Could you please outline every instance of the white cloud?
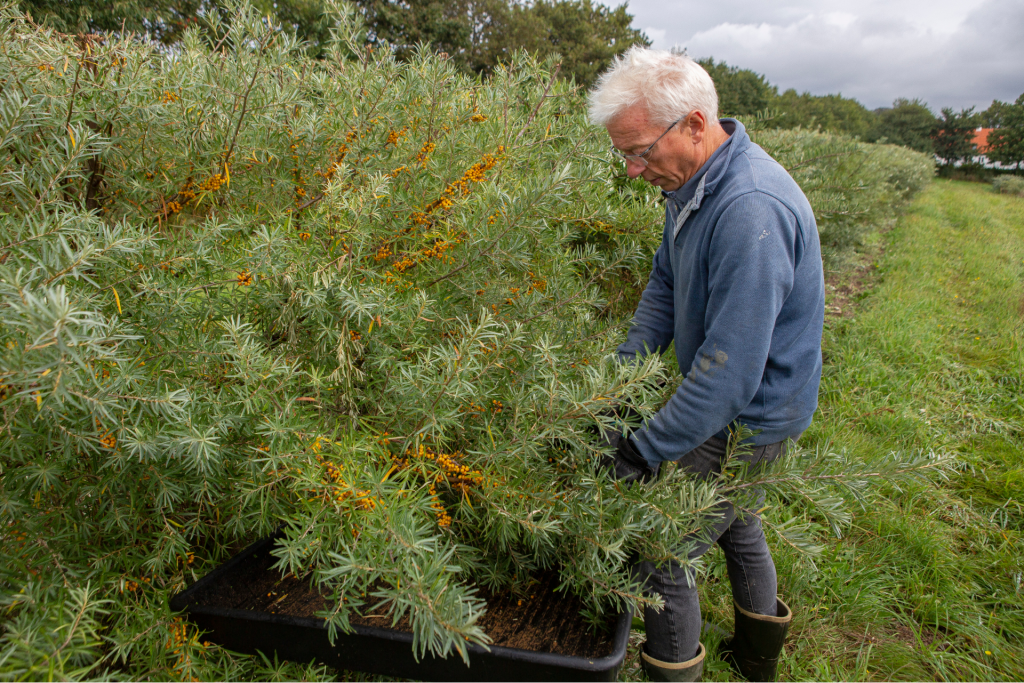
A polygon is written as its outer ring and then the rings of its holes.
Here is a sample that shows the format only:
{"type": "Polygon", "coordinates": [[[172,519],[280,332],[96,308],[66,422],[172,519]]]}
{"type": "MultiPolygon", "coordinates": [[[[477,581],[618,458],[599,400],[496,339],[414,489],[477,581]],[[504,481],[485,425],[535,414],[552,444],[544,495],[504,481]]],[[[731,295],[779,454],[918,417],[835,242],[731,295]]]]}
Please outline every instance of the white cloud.
{"type": "Polygon", "coordinates": [[[858,19],[857,15],[847,12],[829,12],[822,15],[823,19],[829,24],[836,26],[841,29],[846,29],[858,19]]]}
{"type": "Polygon", "coordinates": [[[650,27],[642,29],[651,40],[653,45],[663,44],[666,39],[667,32],[665,29],[661,29],[650,27]]]}
{"type": "Polygon", "coordinates": [[[762,23],[757,25],[747,24],[722,23],[706,31],[700,32],[691,37],[686,44],[690,51],[692,56],[709,56],[702,51],[707,46],[725,46],[733,51],[741,50],[748,53],[759,54],[771,46],[777,39],[777,27],[770,24],[762,23]]]}
{"type": "Polygon", "coordinates": [[[795,0],[783,5],[754,0],[734,0],[696,6],[682,0],[634,0],[628,8],[636,17],[636,24],[663,27],[648,33],[657,48],[684,45],[692,57],[709,57],[762,73],[782,90],[790,88],[820,94],[839,92],[856,98],[870,108],[889,105],[896,97],[920,97],[937,110],[943,106],[985,108],[993,98],[1014,100],[1024,89],[1024,3],[1019,0],[865,0],[795,0]]]}

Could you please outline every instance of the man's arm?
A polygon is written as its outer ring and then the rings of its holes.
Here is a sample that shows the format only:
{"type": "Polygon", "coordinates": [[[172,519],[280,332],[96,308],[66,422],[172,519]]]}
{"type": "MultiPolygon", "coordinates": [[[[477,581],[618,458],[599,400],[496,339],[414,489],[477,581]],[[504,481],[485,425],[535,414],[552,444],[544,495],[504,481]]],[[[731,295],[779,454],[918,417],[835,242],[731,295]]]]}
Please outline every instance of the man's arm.
{"type": "Polygon", "coordinates": [[[674,278],[668,249],[672,247],[664,239],[655,254],[649,280],[633,318],[627,334],[627,340],[616,349],[621,360],[627,361],[643,357],[650,353],[662,353],[672,341],[674,330],[674,278]]]}
{"type": "Polygon", "coordinates": [[[722,215],[716,224],[709,252],[709,296],[705,317],[705,339],[678,390],[662,410],[633,436],[638,450],[650,463],[678,459],[726,427],[750,404],[761,384],[777,317],[793,286],[796,263],[798,232],[796,217],[777,199],[753,192],[736,200],[722,215]]]}

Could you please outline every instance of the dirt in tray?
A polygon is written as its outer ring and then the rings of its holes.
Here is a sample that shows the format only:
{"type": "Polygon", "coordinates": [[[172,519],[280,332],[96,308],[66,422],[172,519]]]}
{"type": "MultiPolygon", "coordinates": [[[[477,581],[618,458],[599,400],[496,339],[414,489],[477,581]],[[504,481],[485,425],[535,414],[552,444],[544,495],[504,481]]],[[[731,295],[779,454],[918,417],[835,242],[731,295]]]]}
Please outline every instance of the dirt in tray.
{"type": "MultiPolygon", "coordinates": [[[[605,629],[595,631],[581,614],[582,605],[575,596],[554,592],[559,583],[557,573],[549,572],[538,577],[525,595],[515,595],[510,590],[497,593],[481,590],[479,594],[487,602],[487,610],[479,623],[494,645],[594,659],[609,654],[612,649],[611,632],[605,629]]],[[[247,561],[196,596],[194,604],[301,617],[313,617],[317,611],[328,609],[328,597],[310,587],[308,579],[300,579],[290,574],[283,577],[271,567],[275,561],[268,548],[256,553],[247,561]]],[[[409,620],[405,616],[397,625],[392,626],[387,604],[350,619],[353,624],[411,631],[409,620]]]]}

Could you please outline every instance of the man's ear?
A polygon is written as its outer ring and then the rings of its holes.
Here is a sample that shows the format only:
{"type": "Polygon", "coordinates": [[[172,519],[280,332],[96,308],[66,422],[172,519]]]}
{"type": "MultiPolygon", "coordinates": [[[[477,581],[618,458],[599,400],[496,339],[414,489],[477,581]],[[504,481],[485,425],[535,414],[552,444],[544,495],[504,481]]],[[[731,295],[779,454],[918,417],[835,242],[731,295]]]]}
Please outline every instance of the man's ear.
{"type": "Polygon", "coordinates": [[[703,114],[699,111],[692,111],[686,119],[685,123],[688,129],[691,139],[694,144],[700,144],[704,135],[707,131],[707,122],[703,114]]]}

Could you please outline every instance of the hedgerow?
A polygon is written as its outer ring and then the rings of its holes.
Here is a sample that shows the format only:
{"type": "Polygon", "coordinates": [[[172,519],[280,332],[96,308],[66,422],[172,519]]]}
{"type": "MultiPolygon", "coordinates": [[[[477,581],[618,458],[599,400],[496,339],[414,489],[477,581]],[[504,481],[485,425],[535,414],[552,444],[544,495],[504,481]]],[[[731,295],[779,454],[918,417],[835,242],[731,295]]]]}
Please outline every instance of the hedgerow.
{"type": "MultiPolygon", "coordinates": [[[[525,585],[539,568],[557,568],[567,589],[583,597],[594,617],[629,602],[649,602],[628,573],[630,555],[685,559],[678,539],[707,523],[707,510],[725,495],[742,503],[754,477],[774,490],[799,489],[822,523],[839,524],[847,517],[832,488],[858,485],[864,471],[839,454],[797,453],[770,476],[732,469],[722,482],[694,483],[671,468],[656,485],[621,490],[597,465],[607,450],[593,425],[613,426],[608,407],[628,400],[646,417],[673,388],[658,358],[625,367],[610,360],[626,320],[612,313],[643,283],[660,208],[653,197],[615,179],[603,133],[586,124],[578,92],[553,75],[557,68],[522,55],[485,82],[461,76],[445,57],[422,52],[407,63],[363,46],[349,10],[337,8],[334,40],[321,60],[310,60],[288,34],[243,6],[216,45],[189,31],[180,46],[164,53],[127,37],[63,36],[31,26],[10,7],[0,17],[0,490],[4,619],[0,675],[9,679],[89,677],[218,678],[322,675],[322,670],[279,669],[211,647],[169,610],[166,600],[247,541],[280,529],[279,567],[309,579],[332,595],[331,627],[343,629],[369,593],[411,616],[419,652],[451,653],[486,639],[476,622],[484,606],[473,586],[525,585]]],[[[915,474],[933,460],[893,457],[891,470],[915,474]]],[[[785,523],[778,529],[793,543],[806,545],[800,525],[785,523]]]]}
{"type": "Polygon", "coordinates": [[[754,131],[755,140],[785,167],[801,186],[813,206],[821,240],[823,256],[830,265],[840,264],[849,252],[860,245],[869,232],[890,226],[908,201],[926,186],[935,175],[935,162],[930,156],[902,146],[864,143],[845,135],[797,129],[791,130],[768,129],[754,131]]]}

